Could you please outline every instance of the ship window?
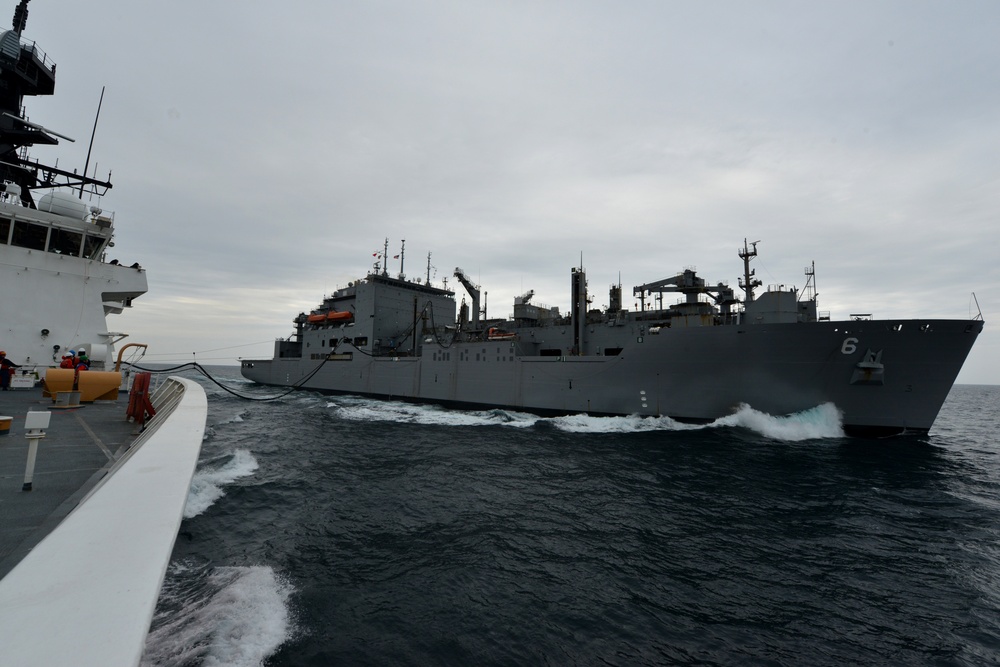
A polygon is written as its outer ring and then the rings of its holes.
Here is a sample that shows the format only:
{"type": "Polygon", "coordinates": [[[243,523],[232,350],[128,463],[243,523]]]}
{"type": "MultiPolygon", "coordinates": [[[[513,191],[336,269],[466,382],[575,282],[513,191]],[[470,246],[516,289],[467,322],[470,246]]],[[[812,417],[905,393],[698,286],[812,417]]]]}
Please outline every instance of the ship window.
{"type": "Polygon", "coordinates": [[[37,225],[22,221],[15,221],[14,224],[11,245],[32,249],[43,250],[47,241],[48,227],[37,225]]]}
{"type": "Polygon", "coordinates": [[[365,335],[365,337],[355,337],[353,343],[354,347],[363,347],[368,345],[368,339],[365,335]]]}
{"type": "Polygon", "coordinates": [[[98,256],[103,246],[104,240],[102,237],[94,236],[88,234],[84,238],[83,256],[90,259],[97,259],[98,256]]]}
{"type": "Polygon", "coordinates": [[[53,228],[50,236],[48,250],[54,253],[73,256],[79,256],[82,240],[82,235],[81,233],[53,228]]]}
{"type": "Polygon", "coordinates": [[[0,218],[0,243],[7,244],[9,240],[10,233],[11,223],[10,219],[4,218],[0,218]]]}

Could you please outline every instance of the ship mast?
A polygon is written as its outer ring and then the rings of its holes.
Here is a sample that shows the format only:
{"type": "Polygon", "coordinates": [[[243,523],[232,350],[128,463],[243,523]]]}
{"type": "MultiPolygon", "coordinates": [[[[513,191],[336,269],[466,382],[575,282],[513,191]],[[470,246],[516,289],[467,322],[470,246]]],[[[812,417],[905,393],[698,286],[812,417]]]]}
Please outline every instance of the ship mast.
{"type": "Polygon", "coordinates": [[[805,268],[805,274],[807,278],[806,284],[803,290],[801,301],[816,301],[818,296],[815,279],[815,261],[812,261],[810,266],[805,268]]]}
{"type": "Polygon", "coordinates": [[[12,24],[12,28],[19,37],[22,34],[26,26],[26,22],[28,14],[27,5],[30,0],[22,0],[15,9],[12,24]]]}
{"type": "Polygon", "coordinates": [[[737,255],[743,260],[744,266],[744,276],[740,278],[739,285],[745,292],[745,305],[754,301],[753,288],[762,284],[760,280],[755,278],[755,270],[750,269],[750,261],[757,256],[757,251],[756,246],[760,241],[750,242],[749,247],[746,238],[744,240],[744,247],[737,255]]]}
{"type": "Polygon", "coordinates": [[[36,208],[32,191],[36,189],[45,190],[62,187],[86,189],[101,196],[111,187],[110,176],[106,182],[87,175],[60,169],[28,158],[28,149],[35,145],[57,145],[60,139],[74,141],[69,137],[32,122],[25,117],[24,100],[25,96],[48,96],[54,93],[56,67],[34,43],[22,42],[21,38],[28,16],[28,0],[21,0],[15,8],[11,31],[0,31],[0,187],[9,184],[17,188],[3,188],[10,194],[19,194],[22,204],[29,208],[36,208]]]}

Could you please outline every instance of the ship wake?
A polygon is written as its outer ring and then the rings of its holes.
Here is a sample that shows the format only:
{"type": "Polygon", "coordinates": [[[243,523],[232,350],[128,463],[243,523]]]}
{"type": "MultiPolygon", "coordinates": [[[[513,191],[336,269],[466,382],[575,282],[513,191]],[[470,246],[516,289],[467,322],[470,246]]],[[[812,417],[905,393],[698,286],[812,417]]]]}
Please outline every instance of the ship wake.
{"type": "Polygon", "coordinates": [[[341,419],[370,422],[374,421],[432,425],[461,426],[500,426],[518,428],[549,426],[565,432],[600,434],[669,431],[685,431],[726,428],[743,428],[775,440],[790,441],[844,437],[841,413],[835,405],[829,403],[786,416],[776,416],[756,410],[745,404],[741,405],[731,414],[706,424],[691,424],[679,422],[668,417],[644,417],[636,415],[613,417],[602,417],[580,414],[548,418],[526,413],[497,409],[478,411],[451,410],[436,406],[348,397],[327,403],[327,407],[341,419]]]}
{"type": "Polygon", "coordinates": [[[290,612],[290,601],[295,589],[268,566],[199,568],[173,563],[162,591],[152,629],[148,636],[141,664],[146,667],[185,664],[245,666],[259,666],[285,642],[294,637],[296,631],[290,612]]]}
{"type": "Polygon", "coordinates": [[[828,403],[800,412],[785,416],[775,416],[756,410],[744,403],[732,414],[706,424],[690,424],[679,422],[668,417],[641,417],[636,415],[620,417],[596,417],[582,414],[550,419],[551,424],[561,430],[576,433],[619,433],[665,431],[688,431],[727,428],[745,428],[772,439],[786,441],[798,441],[822,438],[838,438],[844,436],[840,411],[832,404],[828,403]]]}
{"type": "Polygon", "coordinates": [[[481,411],[452,410],[433,405],[415,404],[348,397],[344,397],[336,402],[328,402],[327,407],[339,418],[352,421],[374,421],[434,425],[459,426],[494,426],[499,425],[524,428],[533,426],[540,419],[537,415],[497,409],[481,411]]]}
{"type": "Polygon", "coordinates": [[[225,495],[224,487],[239,479],[253,474],[258,469],[258,462],[248,450],[238,449],[221,465],[199,468],[193,476],[183,517],[189,519],[199,515],[210,507],[220,498],[225,495]]]}

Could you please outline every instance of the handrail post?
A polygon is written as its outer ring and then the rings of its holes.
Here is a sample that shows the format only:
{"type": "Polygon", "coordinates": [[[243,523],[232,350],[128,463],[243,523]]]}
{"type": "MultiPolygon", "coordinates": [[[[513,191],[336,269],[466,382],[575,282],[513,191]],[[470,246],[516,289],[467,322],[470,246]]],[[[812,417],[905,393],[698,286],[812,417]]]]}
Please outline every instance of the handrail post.
{"type": "Polygon", "coordinates": [[[22,491],[32,491],[33,476],[36,460],[39,440],[45,437],[44,429],[49,427],[51,413],[47,411],[42,412],[34,411],[28,411],[25,422],[26,436],[29,442],[28,454],[22,491]]]}

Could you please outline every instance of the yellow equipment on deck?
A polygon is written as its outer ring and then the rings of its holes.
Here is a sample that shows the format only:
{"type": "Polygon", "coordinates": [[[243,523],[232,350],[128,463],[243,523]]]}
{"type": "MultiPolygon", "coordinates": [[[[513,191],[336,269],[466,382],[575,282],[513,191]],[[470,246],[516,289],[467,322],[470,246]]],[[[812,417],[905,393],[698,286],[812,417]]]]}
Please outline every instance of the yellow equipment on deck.
{"type": "Polygon", "coordinates": [[[116,371],[76,371],[72,369],[61,369],[49,368],[46,372],[43,382],[43,396],[50,397],[55,401],[58,393],[76,391],[80,393],[79,401],[84,402],[92,402],[96,400],[116,400],[122,380],[121,373],[116,371]]]}

